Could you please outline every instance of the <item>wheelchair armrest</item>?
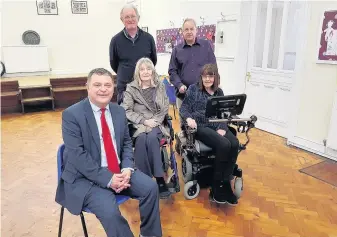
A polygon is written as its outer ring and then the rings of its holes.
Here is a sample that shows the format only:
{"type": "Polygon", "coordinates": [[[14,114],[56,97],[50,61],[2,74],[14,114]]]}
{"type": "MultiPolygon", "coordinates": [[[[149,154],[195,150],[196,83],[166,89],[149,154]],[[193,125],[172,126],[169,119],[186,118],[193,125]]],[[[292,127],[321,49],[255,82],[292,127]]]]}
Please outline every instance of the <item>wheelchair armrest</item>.
{"type": "Polygon", "coordinates": [[[164,120],[172,120],[172,117],[170,115],[166,114],[164,120]]]}
{"type": "Polygon", "coordinates": [[[129,122],[128,121],[128,125],[129,133],[130,137],[132,138],[136,130],[136,128],[135,128],[133,123],[129,122]]]}
{"type": "Polygon", "coordinates": [[[166,114],[164,118],[163,124],[165,124],[163,125],[169,127],[170,132],[170,136],[173,142],[174,140],[174,131],[172,125],[172,117],[170,115],[166,114]]]}
{"type": "Polygon", "coordinates": [[[163,124],[167,126],[167,125],[171,126],[172,117],[170,115],[166,114],[163,121],[163,124]]]}

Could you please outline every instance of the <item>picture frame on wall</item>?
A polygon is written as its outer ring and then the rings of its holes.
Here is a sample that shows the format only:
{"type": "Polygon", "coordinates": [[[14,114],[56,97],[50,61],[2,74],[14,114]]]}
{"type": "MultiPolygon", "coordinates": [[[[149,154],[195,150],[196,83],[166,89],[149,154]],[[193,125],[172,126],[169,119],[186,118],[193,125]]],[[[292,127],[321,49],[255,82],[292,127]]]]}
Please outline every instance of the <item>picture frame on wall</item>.
{"type": "Polygon", "coordinates": [[[141,27],[142,30],[146,32],[148,32],[148,27],[141,27]]]}
{"type": "Polygon", "coordinates": [[[335,10],[330,10],[324,11],[321,22],[320,27],[320,33],[318,47],[318,58],[317,63],[333,64],[337,64],[337,9],[335,10]]]}
{"type": "Polygon", "coordinates": [[[58,15],[58,9],[57,0],[36,0],[37,14],[40,15],[58,15]]]}
{"type": "Polygon", "coordinates": [[[72,0],[71,3],[72,13],[75,14],[88,14],[88,6],[87,1],[77,0],[72,0]]]}

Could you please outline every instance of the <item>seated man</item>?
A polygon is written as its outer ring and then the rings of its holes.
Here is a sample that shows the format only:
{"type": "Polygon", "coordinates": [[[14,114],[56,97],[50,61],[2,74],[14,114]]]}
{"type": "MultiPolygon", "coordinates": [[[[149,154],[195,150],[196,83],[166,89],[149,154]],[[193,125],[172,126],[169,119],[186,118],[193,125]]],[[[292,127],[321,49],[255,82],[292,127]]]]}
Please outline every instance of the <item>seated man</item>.
{"type": "Polygon", "coordinates": [[[189,127],[197,129],[196,132],[196,139],[201,141],[206,145],[212,148],[215,152],[214,173],[210,196],[213,200],[219,203],[227,203],[231,205],[237,205],[237,197],[233,194],[234,184],[234,180],[232,180],[232,174],[237,159],[239,146],[239,141],[230,131],[226,123],[212,123],[208,122],[205,116],[207,100],[212,96],[224,96],[223,91],[218,87],[219,83],[219,76],[217,66],[214,64],[207,64],[202,68],[200,78],[198,83],[193,85],[188,88],[186,95],[181,107],[180,112],[183,119],[189,127]]]}
{"type": "Polygon", "coordinates": [[[111,73],[105,69],[99,68],[91,71],[88,76],[87,85],[88,97],[66,109],[62,115],[62,134],[65,145],[64,158],[64,168],[56,195],[56,201],[67,209],[73,214],[78,215],[84,207],[89,208],[101,222],[108,237],[129,237],[134,236],[126,220],[121,214],[116,201],[116,194],[126,195],[139,200],[139,205],[141,220],[140,232],[142,236],[162,236],[159,207],[158,189],[156,183],[140,171],[134,169],[132,141],[129,135],[128,124],[124,109],[116,104],[110,103],[114,87],[111,73]]]}
{"type": "Polygon", "coordinates": [[[160,198],[164,199],[169,197],[171,193],[169,191],[164,179],[164,172],[160,149],[160,141],[163,136],[171,137],[170,136],[169,130],[163,126],[164,119],[169,109],[169,103],[164,84],[159,80],[153,64],[151,60],[147,58],[141,58],[136,65],[134,76],[134,81],[127,85],[122,105],[125,109],[128,120],[132,123],[135,130],[133,137],[136,138],[135,143],[135,166],[150,177],[155,177],[158,184],[160,198]]]}

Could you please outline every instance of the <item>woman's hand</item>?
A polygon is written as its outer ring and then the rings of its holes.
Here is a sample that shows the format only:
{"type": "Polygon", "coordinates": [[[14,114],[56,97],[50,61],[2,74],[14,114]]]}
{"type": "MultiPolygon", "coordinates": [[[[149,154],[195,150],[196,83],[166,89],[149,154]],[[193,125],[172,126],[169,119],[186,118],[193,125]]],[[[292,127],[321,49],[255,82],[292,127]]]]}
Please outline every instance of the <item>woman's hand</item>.
{"type": "Polygon", "coordinates": [[[149,119],[144,121],[144,125],[149,127],[153,128],[159,125],[159,123],[154,119],[149,119]]]}
{"type": "Polygon", "coordinates": [[[226,132],[225,130],[221,129],[219,129],[218,131],[217,129],[217,133],[221,135],[221,136],[225,136],[226,132]]]}
{"type": "Polygon", "coordinates": [[[193,129],[196,129],[197,127],[197,125],[195,120],[191,118],[187,118],[186,121],[189,127],[193,129]]]}

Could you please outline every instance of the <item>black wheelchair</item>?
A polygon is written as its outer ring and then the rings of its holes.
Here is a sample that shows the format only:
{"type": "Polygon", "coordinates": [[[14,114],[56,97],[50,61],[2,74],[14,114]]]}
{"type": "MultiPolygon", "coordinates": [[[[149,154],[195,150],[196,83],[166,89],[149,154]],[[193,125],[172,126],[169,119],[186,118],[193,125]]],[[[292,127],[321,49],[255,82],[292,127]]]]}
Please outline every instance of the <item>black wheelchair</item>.
{"type": "MultiPolygon", "coordinates": [[[[184,137],[176,135],[176,152],[182,156],[182,170],[184,182],[184,195],[186,199],[194,199],[199,195],[200,189],[208,187],[212,184],[213,172],[213,167],[215,155],[211,148],[207,146],[200,141],[195,139],[195,129],[192,129],[186,126],[183,126],[184,137]]],[[[240,118],[236,116],[242,113],[246,99],[246,94],[240,94],[238,95],[222,96],[210,98],[207,103],[205,116],[209,119],[210,122],[226,122],[231,132],[236,136],[237,132],[245,133],[247,141],[243,144],[240,144],[239,153],[243,150],[245,150],[250,140],[248,133],[253,127],[254,129],[257,118],[254,114],[249,118],[240,118]]],[[[240,199],[243,189],[243,183],[242,170],[236,165],[234,169],[233,174],[235,181],[235,189],[234,194],[240,199]]]]}
{"type": "MultiPolygon", "coordinates": [[[[168,188],[171,193],[175,193],[180,192],[180,187],[179,182],[177,162],[176,163],[175,153],[173,149],[174,133],[173,127],[172,124],[172,117],[168,115],[166,115],[163,122],[164,126],[168,128],[170,132],[170,138],[162,138],[160,141],[160,148],[161,156],[164,172],[166,173],[167,177],[166,181],[168,188]],[[170,171],[168,170],[171,169],[170,171]]],[[[133,147],[135,143],[135,139],[133,137],[135,130],[132,123],[129,122],[128,127],[129,125],[129,132],[133,142],[133,147]]]]}

